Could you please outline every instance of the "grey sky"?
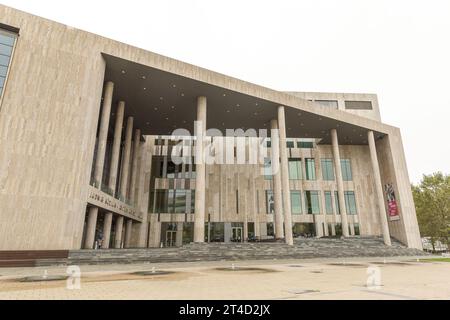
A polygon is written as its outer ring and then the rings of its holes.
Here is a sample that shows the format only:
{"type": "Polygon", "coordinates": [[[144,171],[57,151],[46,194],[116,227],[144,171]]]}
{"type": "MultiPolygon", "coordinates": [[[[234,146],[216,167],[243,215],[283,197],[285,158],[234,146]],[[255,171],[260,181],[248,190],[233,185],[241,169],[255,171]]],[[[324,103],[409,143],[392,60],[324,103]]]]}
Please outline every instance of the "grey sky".
{"type": "Polygon", "coordinates": [[[382,1],[340,0],[283,1],[245,0],[210,1],[204,0],[127,1],[85,0],[70,1],[38,0],[0,0],[4,4],[79,28],[232,76],[278,90],[297,91],[359,92],[378,93],[383,121],[401,128],[412,182],[418,182],[423,174],[438,171],[450,172],[450,44],[450,0],[415,1],[411,0],[382,1]]]}

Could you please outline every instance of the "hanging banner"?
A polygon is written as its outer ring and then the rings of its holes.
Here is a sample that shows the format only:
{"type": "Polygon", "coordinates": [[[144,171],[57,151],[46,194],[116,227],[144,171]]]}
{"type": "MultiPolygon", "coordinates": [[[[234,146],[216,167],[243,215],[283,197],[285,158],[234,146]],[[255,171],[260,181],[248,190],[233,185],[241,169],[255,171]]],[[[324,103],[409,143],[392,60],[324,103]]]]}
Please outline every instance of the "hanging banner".
{"type": "Polygon", "coordinates": [[[400,220],[400,217],[399,210],[396,198],[395,190],[394,189],[393,184],[386,184],[385,187],[385,191],[388,203],[388,212],[390,219],[390,221],[395,221],[400,220]]]}

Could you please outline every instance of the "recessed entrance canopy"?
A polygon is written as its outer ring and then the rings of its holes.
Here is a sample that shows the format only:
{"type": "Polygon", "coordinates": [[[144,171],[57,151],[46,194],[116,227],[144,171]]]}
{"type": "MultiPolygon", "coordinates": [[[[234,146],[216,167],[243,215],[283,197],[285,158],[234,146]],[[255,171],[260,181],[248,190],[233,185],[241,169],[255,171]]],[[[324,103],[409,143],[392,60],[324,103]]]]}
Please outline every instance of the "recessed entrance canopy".
{"type": "MultiPolygon", "coordinates": [[[[105,81],[111,81],[115,84],[113,100],[114,106],[120,101],[126,101],[126,116],[133,116],[135,121],[135,127],[141,129],[143,135],[171,135],[175,129],[186,129],[194,136],[194,124],[197,114],[197,97],[204,96],[208,98],[207,121],[207,128],[220,129],[225,136],[225,129],[241,129],[245,131],[249,129],[267,129],[270,136],[270,120],[277,119],[279,103],[263,99],[203,82],[109,55],[103,54],[106,64],[105,81]]],[[[286,114],[286,125],[288,138],[313,138],[322,139],[320,144],[331,144],[330,130],[336,128],[338,131],[340,144],[367,145],[367,128],[333,118],[333,113],[345,111],[329,110],[330,116],[324,115],[324,110],[318,106],[318,114],[295,107],[285,106],[286,114]]],[[[384,136],[382,132],[374,132],[377,138],[384,136]]],[[[305,100],[305,105],[310,103],[305,100]]]]}

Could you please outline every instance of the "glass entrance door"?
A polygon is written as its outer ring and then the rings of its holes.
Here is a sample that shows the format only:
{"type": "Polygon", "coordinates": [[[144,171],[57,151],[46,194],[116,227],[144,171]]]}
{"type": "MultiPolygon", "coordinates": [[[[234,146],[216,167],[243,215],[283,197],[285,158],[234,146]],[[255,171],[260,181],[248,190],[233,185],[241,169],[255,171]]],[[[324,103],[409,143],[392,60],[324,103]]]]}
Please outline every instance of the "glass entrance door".
{"type": "Polygon", "coordinates": [[[166,234],[166,247],[175,247],[176,245],[176,236],[177,232],[175,231],[167,231],[166,234]]]}
{"type": "Polygon", "coordinates": [[[233,227],[232,230],[232,242],[242,242],[243,240],[243,228],[237,227],[233,227]]]}

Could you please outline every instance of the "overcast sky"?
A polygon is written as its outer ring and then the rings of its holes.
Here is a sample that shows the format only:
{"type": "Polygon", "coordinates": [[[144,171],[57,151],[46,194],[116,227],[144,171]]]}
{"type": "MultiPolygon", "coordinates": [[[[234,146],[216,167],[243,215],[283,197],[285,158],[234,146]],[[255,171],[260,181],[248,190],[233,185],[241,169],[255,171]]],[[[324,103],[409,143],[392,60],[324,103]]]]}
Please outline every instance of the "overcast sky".
{"type": "Polygon", "coordinates": [[[412,182],[419,182],[423,174],[439,171],[450,172],[450,1],[378,0],[320,0],[298,1],[228,0],[224,1],[198,0],[172,0],[156,1],[128,0],[124,1],[90,0],[65,1],[45,0],[0,0],[0,3],[101,35],[264,86],[283,91],[307,91],[377,93],[380,101],[383,122],[401,127],[412,182]]]}

